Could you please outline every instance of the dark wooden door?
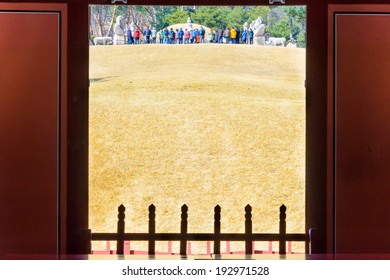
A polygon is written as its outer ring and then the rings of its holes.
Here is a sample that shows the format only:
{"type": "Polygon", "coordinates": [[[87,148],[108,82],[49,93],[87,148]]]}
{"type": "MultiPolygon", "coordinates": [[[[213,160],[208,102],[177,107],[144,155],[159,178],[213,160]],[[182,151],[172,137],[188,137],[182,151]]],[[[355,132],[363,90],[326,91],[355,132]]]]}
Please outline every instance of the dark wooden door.
{"type": "Polygon", "coordinates": [[[52,5],[16,4],[0,4],[0,198],[0,254],[58,254],[60,246],[60,239],[61,179],[62,170],[60,165],[65,161],[61,156],[61,140],[64,136],[64,127],[61,127],[61,118],[66,84],[63,78],[66,74],[64,67],[62,42],[62,12],[52,5]]]}
{"type": "Polygon", "coordinates": [[[388,214],[390,210],[390,50],[390,17],[389,8],[384,6],[372,9],[368,6],[359,8],[355,10],[353,6],[337,12],[332,13],[334,48],[333,61],[334,65],[332,94],[333,103],[334,153],[334,222],[334,248],[336,253],[390,253],[390,220],[388,214]]]}

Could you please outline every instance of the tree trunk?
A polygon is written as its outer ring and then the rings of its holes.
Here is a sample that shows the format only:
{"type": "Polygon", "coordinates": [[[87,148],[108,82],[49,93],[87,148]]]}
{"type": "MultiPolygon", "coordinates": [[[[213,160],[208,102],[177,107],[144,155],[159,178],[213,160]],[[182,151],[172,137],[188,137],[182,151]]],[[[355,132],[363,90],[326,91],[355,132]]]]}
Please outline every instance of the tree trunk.
{"type": "Polygon", "coordinates": [[[292,16],[289,16],[289,20],[290,34],[290,40],[293,40],[293,21],[292,16]]]}
{"type": "Polygon", "coordinates": [[[101,21],[101,17],[102,11],[103,6],[101,5],[99,5],[99,11],[97,13],[97,19],[96,17],[99,32],[99,36],[102,37],[103,35],[103,29],[101,21]]]}

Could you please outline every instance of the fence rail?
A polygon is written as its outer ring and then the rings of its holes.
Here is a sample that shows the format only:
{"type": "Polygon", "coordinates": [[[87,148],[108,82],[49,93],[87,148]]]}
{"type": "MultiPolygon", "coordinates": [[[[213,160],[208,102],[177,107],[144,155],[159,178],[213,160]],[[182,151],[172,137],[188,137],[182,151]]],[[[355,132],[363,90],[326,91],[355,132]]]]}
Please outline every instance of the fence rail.
{"type": "Polygon", "coordinates": [[[148,233],[125,233],[125,208],[122,204],[118,208],[118,220],[116,233],[91,233],[91,241],[117,241],[117,245],[116,254],[124,254],[125,240],[140,241],[148,241],[148,255],[156,255],[155,246],[155,241],[180,241],[180,255],[187,255],[187,241],[214,241],[213,254],[221,254],[221,241],[241,241],[245,242],[245,254],[253,254],[253,241],[275,241],[279,242],[279,254],[286,254],[286,242],[293,241],[309,242],[310,238],[309,234],[299,233],[286,233],[286,206],[280,206],[279,223],[279,233],[252,233],[252,208],[249,204],[245,208],[245,233],[221,233],[221,208],[218,204],[214,209],[214,233],[188,233],[188,208],[186,204],[181,207],[181,220],[180,233],[156,233],[156,227],[155,216],[156,208],[153,204],[149,206],[149,228],[148,233]]]}

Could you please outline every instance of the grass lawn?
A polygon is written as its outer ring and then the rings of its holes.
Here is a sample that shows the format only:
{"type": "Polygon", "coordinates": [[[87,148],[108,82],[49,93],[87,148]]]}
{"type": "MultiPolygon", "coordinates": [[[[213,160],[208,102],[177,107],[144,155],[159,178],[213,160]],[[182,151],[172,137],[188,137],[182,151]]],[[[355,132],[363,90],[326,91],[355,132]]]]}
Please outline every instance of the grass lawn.
{"type": "MultiPolygon", "coordinates": [[[[248,203],[252,206],[253,232],[277,232],[279,206],[284,203],[287,207],[287,232],[304,232],[305,206],[305,49],[244,45],[203,44],[199,45],[158,45],[90,46],[89,139],[89,197],[90,227],[93,232],[116,232],[117,208],[120,204],[126,205],[126,230],[133,232],[147,232],[148,206],[153,203],[156,207],[157,232],[180,232],[180,207],[186,203],[189,208],[189,232],[213,232],[213,207],[218,204],[222,207],[222,232],[244,232],[244,208],[248,203]]],[[[158,244],[157,250],[165,250],[166,244],[158,244]]],[[[243,248],[244,244],[237,244],[235,248],[243,248]]]]}

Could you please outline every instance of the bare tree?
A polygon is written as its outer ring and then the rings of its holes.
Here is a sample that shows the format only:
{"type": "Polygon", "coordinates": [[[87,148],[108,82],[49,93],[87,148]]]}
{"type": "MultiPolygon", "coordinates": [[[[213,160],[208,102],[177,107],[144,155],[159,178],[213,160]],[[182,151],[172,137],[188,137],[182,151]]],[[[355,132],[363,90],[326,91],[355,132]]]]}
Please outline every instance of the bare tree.
{"type": "Polygon", "coordinates": [[[108,30],[106,34],[106,36],[110,36],[109,35],[113,27],[113,24],[116,17],[117,5],[112,6],[114,7],[113,10],[111,20],[109,24],[108,30]]]}
{"type": "Polygon", "coordinates": [[[134,6],[129,6],[129,14],[132,21],[138,29],[138,30],[142,31],[142,24],[143,26],[142,18],[137,15],[139,14],[135,11],[134,6]]]}
{"type": "Polygon", "coordinates": [[[99,36],[103,36],[104,32],[103,34],[102,18],[103,7],[104,6],[100,5],[99,4],[98,11],[96,14],[96,20],[98,28],[99,34],[99,36]]]}
{"type": "Polygon", "coordinates": [[[148,16],[149,24],[156,23],[156,11],[154,7],[152,6],[148,6],[146,9],[147,14],[148,16]]]}
{"type": "Polygon", "coordinates": [[[90,5],[90,29],[91,35],[99,37],[104,36],[111,36],[115,19],[117,15],[117,5],[109,6],[111,5],[90,5]]]}

